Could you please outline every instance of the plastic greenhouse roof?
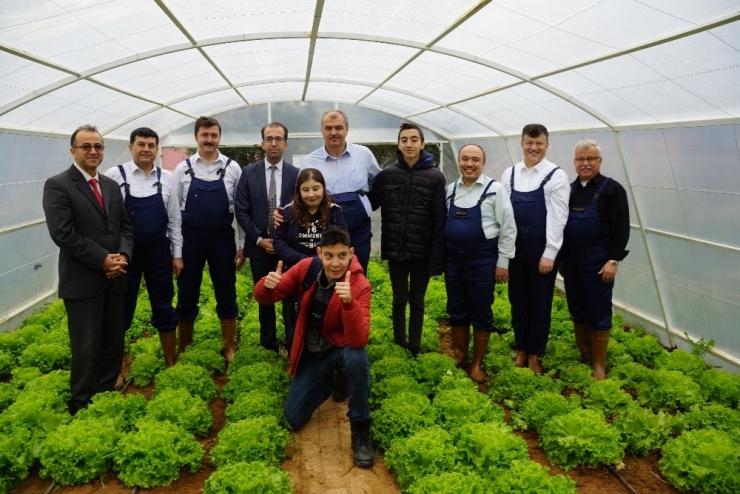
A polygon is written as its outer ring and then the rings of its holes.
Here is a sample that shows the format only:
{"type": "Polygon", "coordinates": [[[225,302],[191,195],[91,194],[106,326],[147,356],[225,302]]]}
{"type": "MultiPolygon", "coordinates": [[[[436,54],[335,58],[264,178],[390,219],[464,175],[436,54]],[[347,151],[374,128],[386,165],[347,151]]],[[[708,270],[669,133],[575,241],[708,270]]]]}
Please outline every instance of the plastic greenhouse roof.
{"type": "Polygon", "coordinates": [[[707,121],[738,122],[740,110],[740,0],[540,0],[520,1],[422,0],[286,0],[278,2],[236,0],[3,0],[0,15],[0,127],[28,132],[69,133],[82,122],[95,123],[106,136],[126,138],[126,130],[138,125],[154,126],[164,135],[192,122],[196,117],[246,106],[283,101],[330,101],[372,108],[416,122],[448,138],[515,135],[528,121],[546,121],[551,130],[630,128],[636,126],[659,127],[707,121]]]}

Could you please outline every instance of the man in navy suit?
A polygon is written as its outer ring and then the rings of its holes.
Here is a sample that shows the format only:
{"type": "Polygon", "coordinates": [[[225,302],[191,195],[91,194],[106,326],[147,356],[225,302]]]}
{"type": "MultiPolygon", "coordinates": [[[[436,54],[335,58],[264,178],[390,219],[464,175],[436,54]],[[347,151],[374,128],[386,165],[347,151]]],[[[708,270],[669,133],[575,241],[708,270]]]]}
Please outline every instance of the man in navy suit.
{"type": "MultiPolygon", "coordinates": [[[[294,196],[298,169],[283,160],[283,154],[288,147],[288,129],[282,123],[272,122],[261,129],[262,147],[265,153],[265,158],[244,169],[237,188],[235,199],[235,212],[238,223],[246,234],[245,247],[245,255],[249,257],[252,274],[255,283],[276,269],[278,260],[273,247],[272,235],[274,231],[273,213],[276,207],[281,207],[291,202],[294,196]]],[[[274,305],[259,304],[260,342],[263,347],[275,351],[280,350],[276,335],[276,317],[274,305]]]]}
{"type": "Polygon", "coordinates": [[[63,299],[67,312],[72,355],[69,410],[73,414],[89,404],[94,394],[114,389],[124,354],[124,294],[127,288],[125,267],[131,259],[133,248],[133,229],[127,215],[118,185],[115,181],[96,172],[104,157],[103,139],[95,127],[86,125],[79,128],[72,134],[70,152],[74,159],[73,165],[68,169],[48,179],[44,185],[43,206],[51,239],[60,247],[58,296],[63,299]]]}

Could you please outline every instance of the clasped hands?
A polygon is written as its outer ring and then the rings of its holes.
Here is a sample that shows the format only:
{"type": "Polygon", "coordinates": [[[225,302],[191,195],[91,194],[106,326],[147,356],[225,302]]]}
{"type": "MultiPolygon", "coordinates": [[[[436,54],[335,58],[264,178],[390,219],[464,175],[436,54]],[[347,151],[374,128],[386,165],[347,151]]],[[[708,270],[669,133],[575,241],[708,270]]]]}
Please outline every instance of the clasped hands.
{"type": "Polygon", "coordinates": [[[103,263],[102,268],[106,275],[106,279],[112,279],[121,275],[127,274],[124,268],[128,265],[128,258],[126,254],[114,253],[108,253],[103,263]]]}

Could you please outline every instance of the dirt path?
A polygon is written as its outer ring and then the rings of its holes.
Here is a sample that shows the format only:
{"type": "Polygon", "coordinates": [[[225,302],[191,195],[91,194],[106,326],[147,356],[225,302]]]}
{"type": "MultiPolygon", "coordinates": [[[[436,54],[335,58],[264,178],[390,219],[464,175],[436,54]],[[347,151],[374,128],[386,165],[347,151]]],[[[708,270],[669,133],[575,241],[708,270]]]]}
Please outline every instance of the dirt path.
{"type": "Polygon", "coordinates": [[[296,494],[351,494],[370,493],[387,494],[400,492],[400,488],[386,468],[382,459],[378,459],[373,468],[368,470],[354,467],[352,458],[350,428],[349,422],[346,416],[347,403],[336,403],[330,398],[316,411],[307,425],[295,434],[295,451],[291,457],[283,462],[282,468],[288,471],[296,494]]]}

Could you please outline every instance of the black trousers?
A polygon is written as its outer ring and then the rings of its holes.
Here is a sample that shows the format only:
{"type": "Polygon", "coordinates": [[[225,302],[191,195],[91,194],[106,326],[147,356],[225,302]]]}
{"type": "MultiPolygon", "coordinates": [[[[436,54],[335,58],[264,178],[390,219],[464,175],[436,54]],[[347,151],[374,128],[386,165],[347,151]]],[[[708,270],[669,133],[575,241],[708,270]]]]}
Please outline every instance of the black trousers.
{"type": "Polygon", "coordinates": [[[388,263],[390,280],[393,293],[392,314],[394,341],[397,345],[406,346],[414,354],[418,355],[422,332],[424,313],[424,300],[429,281],[429,261],[403,261],[389,260],[388,263]],[[406,334],[406,309],[407,303],[410,307],[410,314],[408,326],[408,340],[406,334]]]}
{"type": "Polygon", "coordinates": [[[95,393],[113,390],[121,367],[124,350],[124,294],[113,292],[112,283],[108,281],[104,292],[95,297],[79,299],[63,299],[68,316],[68,324],[72,354],[70,388],[72,397],[68,404],[71,413],[75,413],[89,404],[95,393]]]}

